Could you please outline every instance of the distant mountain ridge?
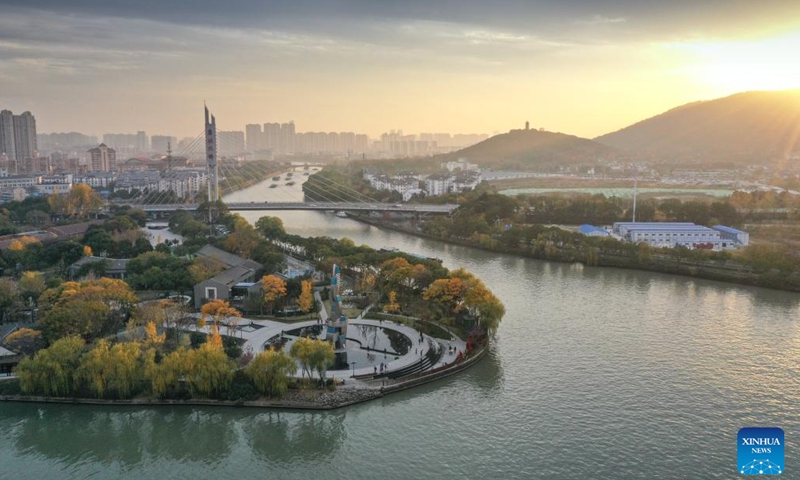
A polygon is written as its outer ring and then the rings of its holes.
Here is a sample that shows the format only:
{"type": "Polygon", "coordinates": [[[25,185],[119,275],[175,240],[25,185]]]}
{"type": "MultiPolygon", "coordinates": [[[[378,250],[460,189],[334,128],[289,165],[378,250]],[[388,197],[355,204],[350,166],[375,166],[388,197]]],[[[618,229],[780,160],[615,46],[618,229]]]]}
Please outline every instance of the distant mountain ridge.
{"type": "Polygon", "coordinates": [[[513,130],[508,133],[497,135],[479,143],[455,152],[437,157],[441,161],[455,160],[462,157],[486,167],[508,169],[525,169],[580,164],[594,164],[598,158],[616,157],[622,153],[616,149],[588,139],[566,134],[535,130],[513,130]]]}
{"type": "Polygon", "coordinates": [[[622,129],[596,138],[597,142],[634,154],[638,157],[661,162],[702,164],[721,161],[742,164],[768,163],[783,164],[794,154],[800,154],[800,89],[796,90],[743,92],[719,99],[689,103],[622,129]]]}

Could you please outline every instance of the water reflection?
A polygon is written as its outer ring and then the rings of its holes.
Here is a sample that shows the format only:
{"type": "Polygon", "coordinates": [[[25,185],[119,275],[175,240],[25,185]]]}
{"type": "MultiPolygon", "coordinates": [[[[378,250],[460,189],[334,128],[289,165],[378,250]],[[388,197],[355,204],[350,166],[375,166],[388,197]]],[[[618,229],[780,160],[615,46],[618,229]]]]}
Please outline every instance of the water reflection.
{"type": "Polygon", "coordinates": [[[274,465],[291,465],[297,462],[314,462],[323,461],[334,456],[346,438],[345,421],[346,411],[336,411],[321,413],[295,413],[271,412],[249,417],[243,426],[248,445],[260,459],[274,465]]]}
{"type": "Polygon", "coordinates": [[[230,417],[215,409],[197,410],[186,408],[171,408],[168,413],[161,408],[141,409],[121,409],[110,407],[43,405],[36,409],[20,404],[5,404],[2,425],[15,425],[14,445],[19,452],[26,455],[35,453],[70,465],[90,461],[105,465],[118,464],[124,467],[140,464],[150,458],[165,457],[169,459],[213,463],[229,455],[236,438],[230,417]]]}
{"type": "Polygon", "coordinates": [[[146,409],[63,405],[43,405],[34,408],[29,404],[4,404],[0,427],[11,441],[17,455],[43,457],[68,466],[90,463],[118,467],[127,470],[158,459],[184,463],[189,462],[213,466],[231,456],[233,450],[245,447],[269,463],[286,463],[334,455],[346,438],[344,424],[345,412],[317,413],[276,412],[260,413],[254,410],[236,410],[220,408],[193,408],[183,407],[146,409]],[[240,430],[245,433],[242,438],[236,433],[240,430]]]}

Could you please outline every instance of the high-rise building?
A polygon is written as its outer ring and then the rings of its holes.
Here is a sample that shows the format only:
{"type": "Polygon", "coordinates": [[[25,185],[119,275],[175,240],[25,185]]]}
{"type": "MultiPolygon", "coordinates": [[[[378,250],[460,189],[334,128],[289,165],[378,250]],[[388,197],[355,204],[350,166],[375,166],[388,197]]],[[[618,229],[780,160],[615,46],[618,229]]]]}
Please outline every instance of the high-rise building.
{"type": "Polygon", "coordinates": [[[144,131],[138,131],[136,135],[136,148],[143,152],[145,151],[149,151],[150,147],[147,135],[144,131]]]}
{"type": "Polygon", "coordinates": [[[293,120],[288,123],[280,124],[280,132],[278,140],[278,151],[286,153],[294,153],[295,135],[295,125],[293,120]]]}
{"type": "Polygon", "coordinates": [[[178,147],[177,138],[173,136],[157,135],[153,135],[151,138],[151,147],[152,151],[162,154],[167,154],[168,147],[171,147],[174,152],[178,147]]]}
{"type": "Polygon", "coordinates": [[[89,150],[89,167],[91,171],[103,171],[107,172],[117,167],[116,166],[116,154],[115,150],[108,147],[104,144],[100,144],[99,146],[89,150]]]}
{"type": "Polygon", "coordinates": [[[278,139],[280,135],[281,131],[281,125],[278,123],[265,123],[264,128],[261,145],[262,149],[268,149],[273,151],[277,151],[279,142],[278,139]]]}
{"type": "Polygon", "coordinates": [[[36,125],[35,118],[28,110],[20,115],[14,115],[14,138],[17,160],[19,161],[36,156],[37,146],[36,125]]]}
{"type": "Polygon", "coordinates": [[[0,155],[5,154],[8,158],[9,161],[16,161],[16,149],[14,139],[14,117],[12,112],[8,110],[4,110],[0,112],[0,155]]]}
{"type": "Polygon", "coordinates": [[[242,154],[245,150],[245,133],[241,131],[218,131],[217,135],[218,155],[223,156],[232,156],[242,154]]]}
{"type": "Polygon", "coordinates": [[[0,114],[0,154],[6,154],[9,162],[14,164],[13,172],[17,173],[19,164],[25,161],[26,158],[32,158],[36,156],[37,152],[37,141],[35,117],[31,113],[27,111],[19,115],[14,115],[10,110],[3,110],[0,114]]]}
{"type": "Polygon", "coordinates": [[[67,133],[59,133],[37,134],[38,149],[43,150],[52,151],[68,149],[76,147],[82,147],[99,144],[97,136],[90,136],[75,132],[69,132],[67,133]]]}
{"type": "Polygon", "coordinates": [[[262,149],[262,128],[260,124],[248,124],[245,131],[246,135],[246,146],[248,151],[254,152],[262,149]]]}

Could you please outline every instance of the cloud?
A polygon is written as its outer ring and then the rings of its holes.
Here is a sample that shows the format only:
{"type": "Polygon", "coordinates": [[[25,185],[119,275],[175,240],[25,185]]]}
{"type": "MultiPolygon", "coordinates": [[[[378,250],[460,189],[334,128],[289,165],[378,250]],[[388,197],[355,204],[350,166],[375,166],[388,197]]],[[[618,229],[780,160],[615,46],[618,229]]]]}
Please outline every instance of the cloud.
{"type": "Polygon", "coordinates": [[[612,18],[601,15],[595,15],[589,19],[582,20],[578,20],[574,23],[585,25],[598,25],[609,24],[622,23],[627,22],[627,19],[622,17],[616,17],[612,18]]]}

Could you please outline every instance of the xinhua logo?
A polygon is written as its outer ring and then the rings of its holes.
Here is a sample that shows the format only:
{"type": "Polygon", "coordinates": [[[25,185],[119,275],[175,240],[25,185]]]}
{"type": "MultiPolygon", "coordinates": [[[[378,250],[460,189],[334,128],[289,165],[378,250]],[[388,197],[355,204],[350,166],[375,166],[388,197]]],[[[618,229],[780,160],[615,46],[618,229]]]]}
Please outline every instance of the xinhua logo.
{"type": "Polygon", "coordinates": [[[740,429],[738,433],[738,470],[741,475],[778,475],[784,472],[784,431],[779,428],[753,428],[749,427],[740,429]]]}

